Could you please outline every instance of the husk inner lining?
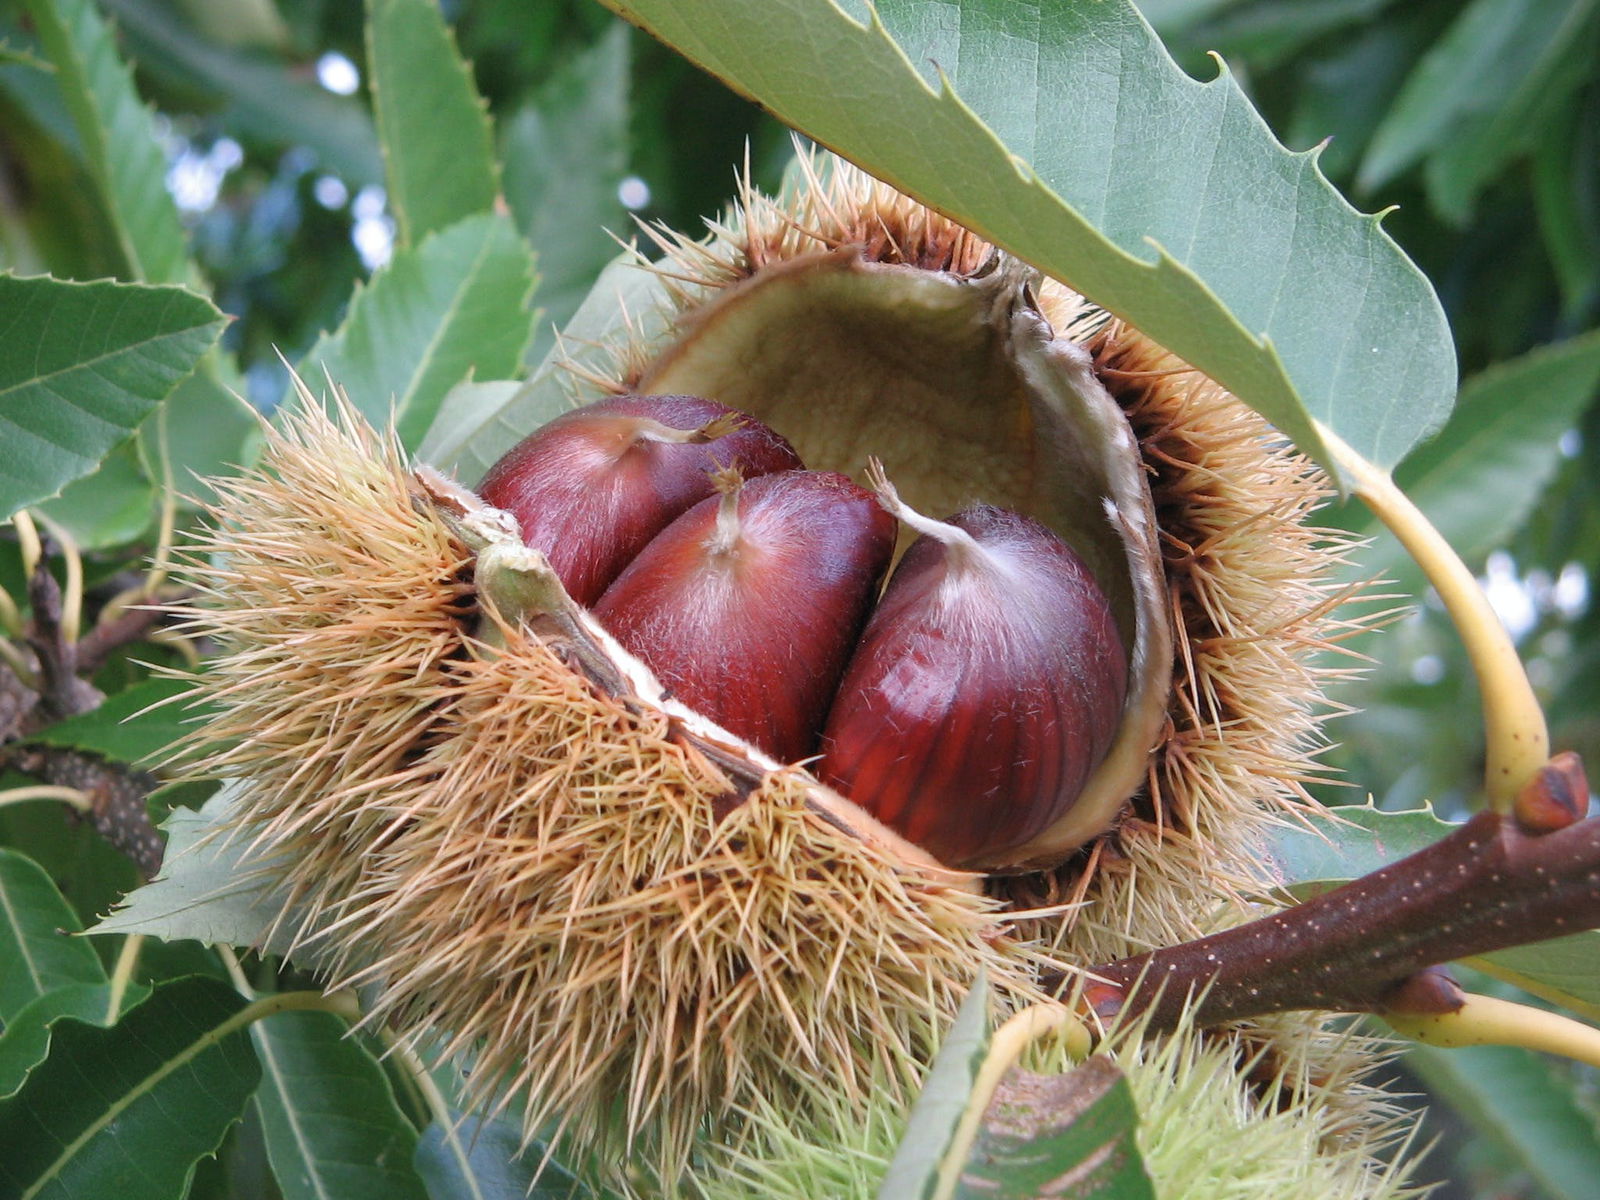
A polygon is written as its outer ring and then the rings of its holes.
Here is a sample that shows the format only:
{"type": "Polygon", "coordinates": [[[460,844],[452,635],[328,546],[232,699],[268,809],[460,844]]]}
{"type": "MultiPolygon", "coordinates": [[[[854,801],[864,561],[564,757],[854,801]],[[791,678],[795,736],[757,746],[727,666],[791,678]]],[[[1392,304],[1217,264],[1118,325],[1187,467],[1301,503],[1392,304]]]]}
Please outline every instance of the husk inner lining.
{"type": "Polygon", "coordinates": [[[1052,527],[1082,555],[1113,606],[1130,662],[1130,689],[1121,736],[1072,812],[1027,851],[1054,854],[1099,832],[1140,782],[1170,681],[1171,643],[1154,515],[1135,438],[1117,404],[1095,376],[1088,353],[1053,330],[1031,301],[1031,271],[1012,262],[973,277],[868,261],[849,246],[777,262],[679,317],[679,334],[632,383],[637,391],[708,396],[758,416],[789,438],[810,467],[859,476],[869,456],[878,456],[903,497],[914,507],[939,519],[979,500],[1026,513],[1052,527]]]}

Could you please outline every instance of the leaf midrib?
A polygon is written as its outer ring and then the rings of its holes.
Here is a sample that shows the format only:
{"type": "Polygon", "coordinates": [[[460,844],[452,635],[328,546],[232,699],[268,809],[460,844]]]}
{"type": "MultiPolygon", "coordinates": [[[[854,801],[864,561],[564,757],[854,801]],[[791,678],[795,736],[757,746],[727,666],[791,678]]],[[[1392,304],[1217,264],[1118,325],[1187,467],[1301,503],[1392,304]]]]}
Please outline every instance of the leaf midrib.
{"type": "Polygon", "coordinates": [[[9,926],[16,934],[16,939],[25,964],[29,969],[29,977],[34,986],[35,995],[44,993],[43,975],[30,951],[28,941],[22,934],[19,911],[13,906],[11,894],[4,877],[0,875],[0,908],[3,908],[9,926]]]}

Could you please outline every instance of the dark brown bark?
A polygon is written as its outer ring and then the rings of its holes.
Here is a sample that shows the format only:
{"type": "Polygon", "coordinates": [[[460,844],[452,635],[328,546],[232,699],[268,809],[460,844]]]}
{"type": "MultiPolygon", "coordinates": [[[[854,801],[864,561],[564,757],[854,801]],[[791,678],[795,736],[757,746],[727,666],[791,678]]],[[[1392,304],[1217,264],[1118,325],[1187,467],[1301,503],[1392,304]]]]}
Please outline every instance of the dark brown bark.
{"type": "Polygon", "coordinates": [[[1366,1012],[1415,1007],[1407,998],[1420,988],[1401,989],[1418,973],[1434,965],[1600,926],[1600,817],[1579,821],[1551,832],[1529,834],[1513,818],[1486,811],[1426,849],[1295,907],[1203,939],[1098,966],[1092,973],[1105,982],[1086,989],[1086,1000],[1105,1017],[1125,1008],[1147,1015],[1156,1029],[1172,1028],[1191,1004],[1199,1024],[1212,1024],[1298,1008],[1366,1012]]]}

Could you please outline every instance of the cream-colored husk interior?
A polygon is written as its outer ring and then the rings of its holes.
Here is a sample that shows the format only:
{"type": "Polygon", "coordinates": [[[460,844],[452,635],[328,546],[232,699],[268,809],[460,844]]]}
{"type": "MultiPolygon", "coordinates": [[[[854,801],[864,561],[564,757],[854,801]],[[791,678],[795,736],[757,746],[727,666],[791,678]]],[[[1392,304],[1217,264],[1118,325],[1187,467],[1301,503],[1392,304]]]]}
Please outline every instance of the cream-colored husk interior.
{"type": "MultiPolygon", "coordinates": [[[[1130,682],[1121,734],[1074,808],[1019,854],[1024,862],[1049,861],[1106,829],[1144,776],[1146,757],[1159,732],[1170,680],[1171,645],[1153,511],[1132,432],[1081,348],[1052,329],[1031,302],[1033,273],[1008,260],[974,276],[866,261],[855,246],[788,259],[722,291],[680,322],[678,338],[654,357],[633,386],[641,392],[705,395],[754,414],[790,439],[810,467],[860,476],[869,456],[879,457],[904,500],[939,519],[977,501],[1025,512],[1052,527],[1084,557],[1117,611],[1130,660],[1130,682]]],[[[1016,854],[996,867],[1022,866],[1016,854]]]]}

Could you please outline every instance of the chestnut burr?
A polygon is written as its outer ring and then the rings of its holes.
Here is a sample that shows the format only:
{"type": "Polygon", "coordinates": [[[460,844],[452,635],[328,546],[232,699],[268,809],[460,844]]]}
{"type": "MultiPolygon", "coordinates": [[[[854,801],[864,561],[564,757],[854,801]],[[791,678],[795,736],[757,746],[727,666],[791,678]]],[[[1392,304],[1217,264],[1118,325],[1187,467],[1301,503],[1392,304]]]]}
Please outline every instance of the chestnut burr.
{"type": "Polygon", "coordinates": [[[1025,844],[1070,808],[1116,734],[1126,688],[1126,658],[1109,603],[1077,554],[1048,528],[1026,516],[986,505],[966,509],[944,522],[929,520],[903,504],[878,468],[874,482],[886,508],[922,534],[904,555],[860,639],[825,723],[819,777],[951,867],[977,865],[1025,844]]]}
{"type": "Polygon", "coordinates": [[[868,492],[840,474],[800,470],[771,474],[744,483],[733,470],[717,473],[718,498],[700,502],[650,542],[607,590],[594,609],[596,617],[685,703],[781,761],[794,762],[814,752],[822,720],[893,550],[896,524],[868,492]]]}
{"type": "Polygon", "coordinates": [[[736,463],[747,477],[803,466],[791,444],[767,426],[716,401],[693,396],[627,395],[600,401],[555,418],[515,446],[492,467],[477,490],[484,500],[516,517],[526,544],[545,553],[570,595],[582,605],[591,605],[646,543],[691,506],[713,494],[710,472],[736,463]]]}

